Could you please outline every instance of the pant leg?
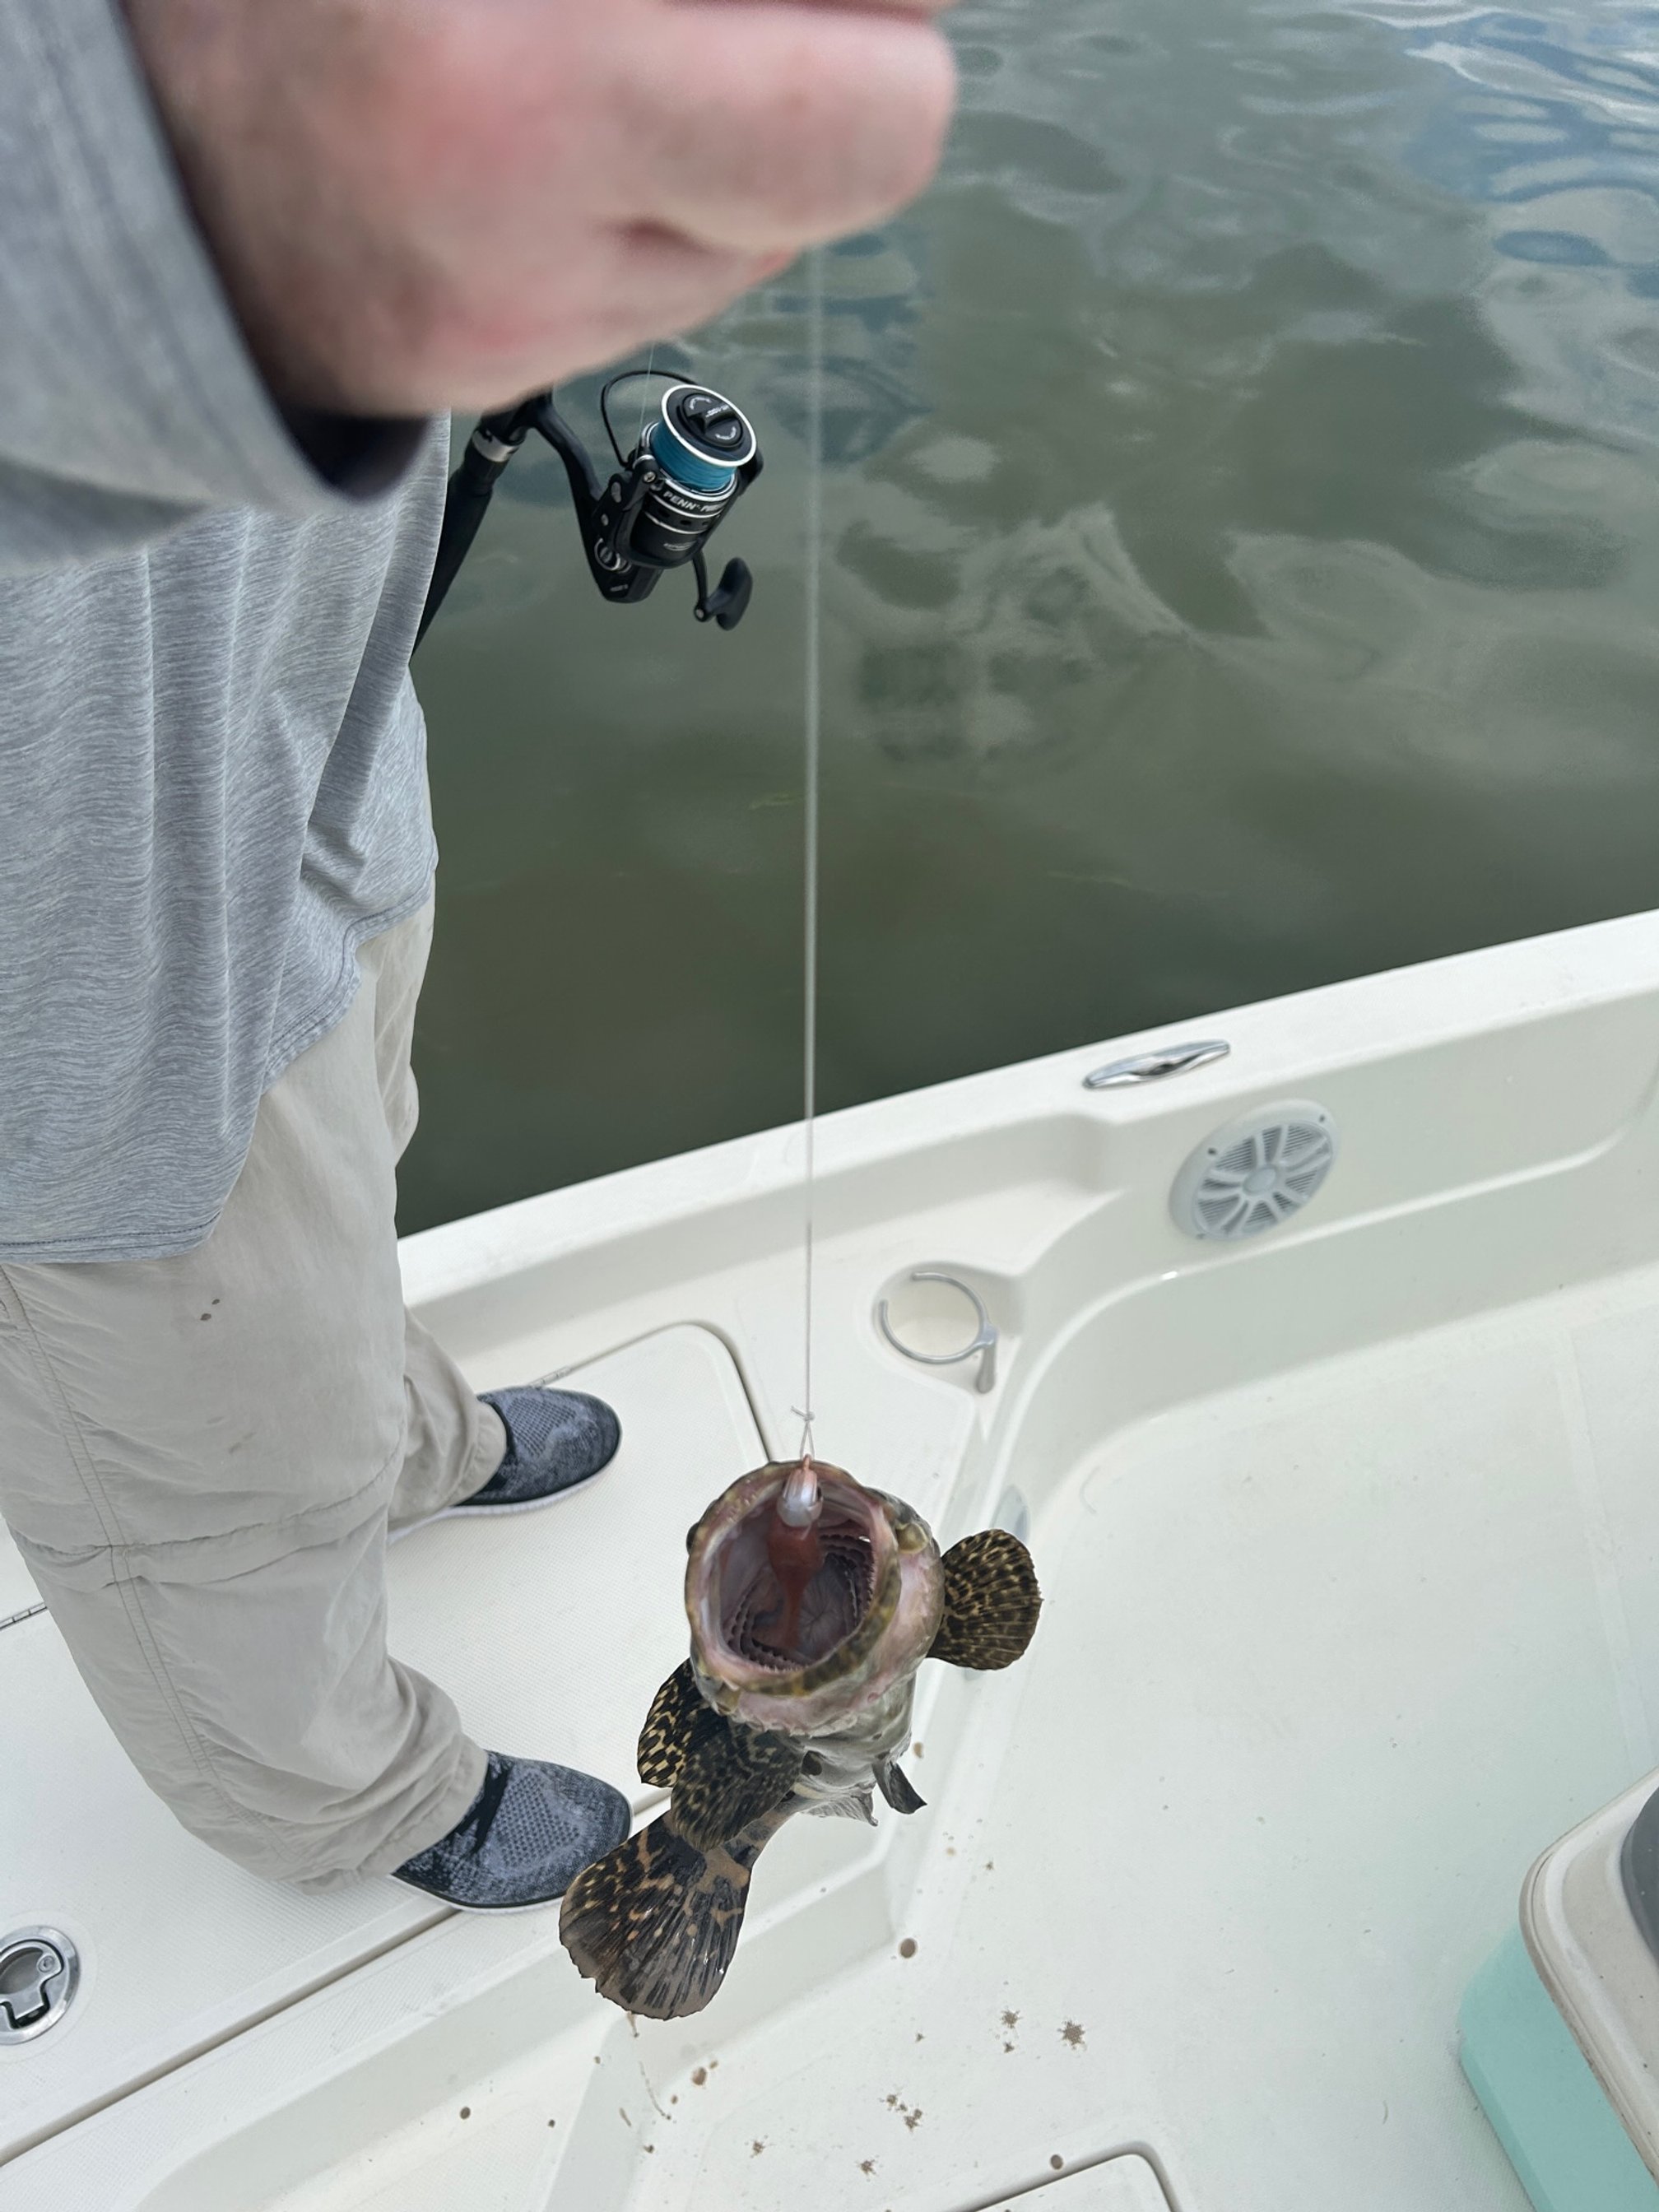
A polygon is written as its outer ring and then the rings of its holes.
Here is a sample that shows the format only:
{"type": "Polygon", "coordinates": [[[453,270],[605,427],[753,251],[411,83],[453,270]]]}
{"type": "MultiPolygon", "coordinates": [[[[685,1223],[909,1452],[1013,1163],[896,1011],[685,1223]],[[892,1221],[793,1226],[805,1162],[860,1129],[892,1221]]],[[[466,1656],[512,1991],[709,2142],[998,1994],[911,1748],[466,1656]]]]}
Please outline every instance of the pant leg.
{"type": "Polygon", "coordinates": [[[394,1238],[395,1161],[413,1121],[407,1036],[430,922],[422,915],[362,947],[362,987],[343,1020],[294,1064],[263,1101],[248,1160],[216,1232],[194,1253],[151,1262],[0,1267],[0,1506],[94,1696],[143,1777],[192,1832],[255,1873],[320,1888],[390,1869],[455,1824],[481,1786],[484,1763],[446,1694],[386,1652],[385,1550],[387,1521],[413,1426],[434,1441],[417,1443],[425,1492],[462,1495],[487,1478],[501,1447],[453,1368],[417,1351],[411,1379],[394,1238]]]}
{"type": "MultiPolygon", "coordinates": [[[[500,1465],[507,1444],[505,1431],[495,1410],[482,1404],[443,1349],[412,1316],[404,1314],[405,1437],[404,1461],[389,1509],[392,1528],[421,1520],[482,1487],[500,1465]]],[[[422,930],[392,949],[379,975],[375,1045],[376,1073],[394,1162],[401,1158],[416,1126],[418,1098],[410,1057],[415,1017],[430,939],[432,911],[428,908],[422,930]]]]}
{"type": "Polygon", "coordinates": [[[406,1316],[404,1352],[405,1429],[404,1461],[390,1504],[390,1522],[394,1529],[426,1518],[483,1487],[500,1465],[507,1448],[506,1431],[494,1408],[481,1403],[442,1348],[411,1316],[406,1316]]]}

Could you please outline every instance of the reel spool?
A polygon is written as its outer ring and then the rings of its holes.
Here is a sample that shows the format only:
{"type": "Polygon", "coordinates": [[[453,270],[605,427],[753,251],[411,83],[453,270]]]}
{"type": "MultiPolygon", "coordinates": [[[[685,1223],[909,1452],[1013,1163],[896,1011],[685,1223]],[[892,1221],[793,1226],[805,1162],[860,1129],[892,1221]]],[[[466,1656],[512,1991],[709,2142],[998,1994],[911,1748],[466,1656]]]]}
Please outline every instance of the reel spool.
{"type": "MultiPolygon", "coordinates": [[[[643,492],[627,542],[631,560],[659,571],[696,560],[707,538],[758,470],[758,449],[753,429],[735,406],[706,387],[678,384],[663,397],[659,414],[629,464],[643,492]]],[[[700,603],[699,617],[708,618],[700,603]]]]}

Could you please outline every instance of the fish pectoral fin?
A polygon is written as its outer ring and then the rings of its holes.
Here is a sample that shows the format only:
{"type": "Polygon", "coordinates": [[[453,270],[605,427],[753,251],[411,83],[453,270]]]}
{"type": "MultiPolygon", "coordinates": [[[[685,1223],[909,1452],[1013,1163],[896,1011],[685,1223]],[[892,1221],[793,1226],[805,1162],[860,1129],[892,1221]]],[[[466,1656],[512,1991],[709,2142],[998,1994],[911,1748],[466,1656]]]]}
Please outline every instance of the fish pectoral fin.
{"type": "Polygon", "coordinates": [[[996,1670],[1012,1664],[1024,1653],[1035,1632],[1042,1601],[1033,1564],[1025,1546],[1007,1531],[993,1528],[963,1538],[943,1555],[944,1604],[940,1624],[928,1656],[960,1667],[978,1670],[996,1670]]]}
{"type": "Polygon", "coordinates": [[[707,1850],[733,1836],[781,1803],[790,1794],[805,1763],[804,1745],[782,1733],[757,1730],[711,1715],[717,1726],[700,1732],[688,1746],[672,1785],[672,1810],[678,1832],[696,1849],[707,1850]]]}
{"type": "Polygon", "coordinates": [[[560,1937],[580,1972],[593,1981],[600,1995],[632,2013],[662,2020],[687,2016],[704,2008],[720,1987],[740,1934],[753,1861],[787,1813],[781,1808],[706,1854],[683,1838],[672,1814],[665,1814],[582,1870],[566,1891],[560,1912],[560,1937]]]}
{"type": "Polygon", "coordinates": [[[896,1812],[902,1814],[912,1814],[924,1808],[926,1803],[895,1761],[884,1760],[875,1767],[875,1779],[886,1802],[896,1812]]]}
{"type": "Polygon", "coordinates": [[[721,1723],[703,1699],[696,1685],[690,1662],[687,1660],[663,1683],[653,1700],[639,1740],[636,1761],[641,1781],[653,1787],[672,1788],[684,1762],[687,1747],[703,1730],[704,1722],[721,1723]]]}

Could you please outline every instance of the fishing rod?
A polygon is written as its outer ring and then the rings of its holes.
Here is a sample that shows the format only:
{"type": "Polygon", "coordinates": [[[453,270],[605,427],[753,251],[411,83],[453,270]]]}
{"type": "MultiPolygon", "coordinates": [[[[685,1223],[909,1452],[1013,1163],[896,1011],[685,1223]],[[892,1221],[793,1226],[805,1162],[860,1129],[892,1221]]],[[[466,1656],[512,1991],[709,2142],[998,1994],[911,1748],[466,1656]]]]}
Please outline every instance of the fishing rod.
{"type": "MultiPolygon", "coordinates": [[[[476,538],[499,479],[533,430],[552,446],[563,464],[590,571],[603,598],[631,605],[649,597],[662,573],[690,563],[696,583],[696,617],[730,631],[741,621],[752,597],[753,574],[741,558],[730,561],[711,590],[703,552],[708,538],[763,467],[755,431],[735,404],[711,388],[649,367],[613,376],[600,390],[599,411],[617,465],[605,485],[583,445],[546,390],[478,421],[449,482],[439,546],[416,643],[425,637],[476,538]],[[669,386],[648,428],[644,410],[635,445],[624,455],[610,415],[609,398],[619,384],[660,377],[669,386]]],[[[820,686],[819,654],[823,353],[822,256],[813,254],[810,290],[805,739],[804,1126],[805,1132],[803,1437],[799,1459],[778,1501],[769,1546],[773,1566],[796,1600],[823,1559],[817,1528],[823,1503],[812,1448],[811,1381],[816,1065],[820,686]]]]}
{"type": "Polygon", "coordinates": [[[663,573],[690,564],[696,583],[696,618],[730,631],[740,622],[752,596],[753,575],[741,558],[729,561],[711,590],[703,553],[710,535],[762,471],[763,461],[753,428],[736,404],[718,392],[665,370],[624,371],[603,386],[599,405],[617,465],[605,482],[548,390],[479,420],[449,481],[439,547],[416,644],[429,629],[477,533],[499,479],[533,430],[552,446],[563,465],[590,572],[602,596],[617,604],[635,604],[649,596],[663,573]],[[617,386],[652,376],[668,382],[653,419],[626,455],[618,443],[607,403],[617,386]]]}

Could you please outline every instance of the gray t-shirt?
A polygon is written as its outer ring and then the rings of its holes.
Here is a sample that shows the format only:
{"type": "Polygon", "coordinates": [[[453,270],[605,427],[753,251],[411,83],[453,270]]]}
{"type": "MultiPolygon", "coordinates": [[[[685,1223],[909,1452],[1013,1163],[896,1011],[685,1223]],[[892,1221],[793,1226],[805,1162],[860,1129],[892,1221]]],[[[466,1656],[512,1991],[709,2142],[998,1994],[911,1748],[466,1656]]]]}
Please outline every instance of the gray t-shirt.
{"type": "Polygon", "coordinates": [[[441,424],[344,425],[301,441],[260,382],[187,210],[113,0],[0,0],[0,1261],[119,1260],[181,1252],[209,1235],[245,1159],[259,1097],[290,1060],[342,1016],[356,986],[356,946],[424,902],[434,867],[422,720],[407,669],[441,514],[445,446],[441,424]]]}

